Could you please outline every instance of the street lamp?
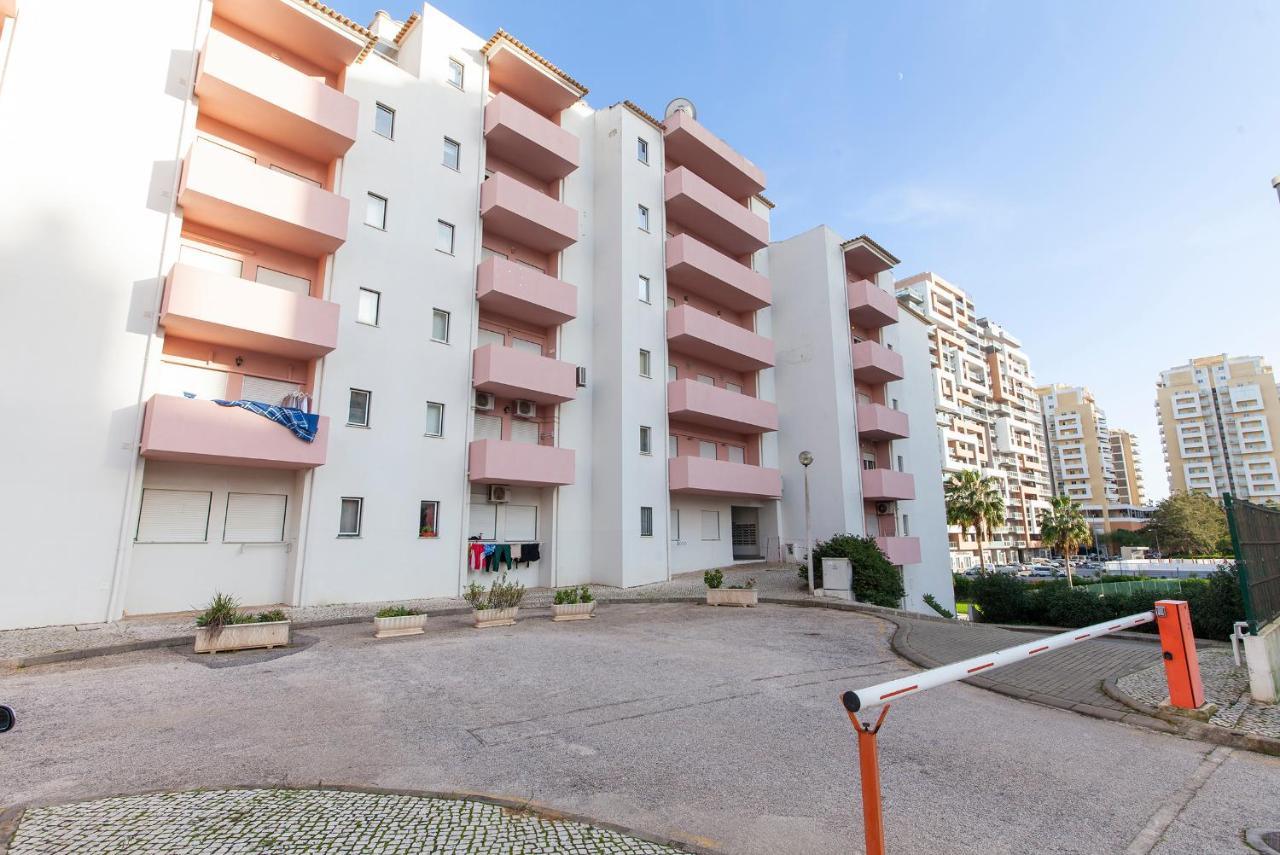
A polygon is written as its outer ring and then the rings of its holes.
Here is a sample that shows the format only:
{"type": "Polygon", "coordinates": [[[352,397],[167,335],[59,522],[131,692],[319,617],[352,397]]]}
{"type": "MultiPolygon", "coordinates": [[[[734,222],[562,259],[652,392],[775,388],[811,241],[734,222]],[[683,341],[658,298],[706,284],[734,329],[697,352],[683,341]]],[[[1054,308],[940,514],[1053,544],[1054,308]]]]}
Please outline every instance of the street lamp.
{"type": "Polygon", "coordinates": [[[804,503],[806,542],[806,551],[808,578],[808,589],[811,597],[814,593],[814,578],[812,548],[813,548],[812,540],[808,468],[814,461],[814,456],[808,451],[802,451],[799,455],[799,461],[803,468],[804,478],[804,503]]]}

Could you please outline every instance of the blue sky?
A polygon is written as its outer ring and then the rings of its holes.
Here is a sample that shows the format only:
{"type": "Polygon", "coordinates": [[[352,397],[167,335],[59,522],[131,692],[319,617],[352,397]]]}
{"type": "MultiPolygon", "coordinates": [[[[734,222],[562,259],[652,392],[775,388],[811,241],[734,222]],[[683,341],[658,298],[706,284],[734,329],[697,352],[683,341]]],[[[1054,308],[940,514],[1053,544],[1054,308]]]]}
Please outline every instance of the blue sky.
{"type": "MultiPolygon", "coordinates": [[[[1153,405],[1158,372],[1191,357],[1226,352],[1280,359],[1280,207],[1269,179],[1280,171],[1280,5],[1272,2],[1000,2],[800,3],[649,0],[640,4],[450,1],[437,6],[482,36],[503,26],[592,89],[587,101],[598,107],[629,98],[655,114],[675,95],[694,100],[701,121],[767,171],[775,239],[824,223],[846,236],[868,232],[902,259],[900,277],[929,269],[968,290],[979,309],[1021,337],[1039,381],[1090,386],[1113,425],[1136,431],[1142,444],[1149,492],[1158,498],[1167,492],[1153,405]]],[[[342,12],[367,22],[379,4],[401,20],[418,6],[401,0],[379,3],[336,0],[342,12]]]]}

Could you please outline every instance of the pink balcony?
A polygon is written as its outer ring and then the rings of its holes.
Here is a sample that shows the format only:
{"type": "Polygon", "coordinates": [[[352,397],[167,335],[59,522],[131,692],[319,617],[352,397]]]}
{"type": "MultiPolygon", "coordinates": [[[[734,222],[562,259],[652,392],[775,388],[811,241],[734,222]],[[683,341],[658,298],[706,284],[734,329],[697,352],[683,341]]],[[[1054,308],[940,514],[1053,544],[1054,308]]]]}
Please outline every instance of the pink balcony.
{"type": "Polygon", "coordinates": [[[494,344],[477,348],[473,357],[473,385],[477,390],[492,393],[499,396],[550,404],[562,403],[576,397],[576,368],[571,364],[525,351],[494,344]]]}
{"type": "Polygon", "coordinates": [[[686,232],[666,240],[666,265],[668,282],[737,312],[755,311],[771,304],[771,286],[768,278],[705,244],[686,232]]]}
{"type": "Polygon", "coordinates": [[[208,140],[196,140],[184,165],[178,200],[185,219],[313,257],[332,253],[346,240],[349,204],[346,198],[314,186],[297,178],[257,165],[250,157],[208,140]]]}
{"type": "Polygon", "coordinates": [[[891,564],[901,566],[921,563],[921,550],[919,537],[876,537],[875,540],[877,545],[886,556],[891,564]]]}
{"type": "Polygon", "coordinates": [[[562,324],[577,316],[577,288],[526,265],[495,257],[482,261],[477,270],[477,299],[486,310],[546,327],[562,324]]]}
{"type": "Polygon", "coordinates": [[[160,324],[169,332],[198,341],[225,345],[293,358],[309,359],[321,356],[335,349],[340,307],[335,303],[183,264],[175,264],[167,279],[161,310],[160,324]]]}
{"type": "Polygon", "coordinates": [[[682,456],[668,459],[670,492],[694,494],[759,498],[778,498],[781,494],[781,478],[779,470],[726,461],[695,457],[682,456]]]}
{"type": "Polygon", "coordinates": [[[775,403],[689,379],[669,382],[667,389],[668,411],[672,419],[730,431],[741,434],[754,434],[778,430],[778,409],[775,403]]]}
{"type": "Polygon", "coordinates": [[[0,0],[0,32],[3,32],[4,19],[16,17],[17,11],[17,4],[18,0],[0,0]]]}
{"type": "Polygon", "coordinates": [[[857,403],[857,420],[858,434],[861,439],[874,441],[903,439],[909,436],[909,422],[907,414],[881,404],[869,403],[857,403]]]}
{"type": "Polygon", "coordinates": [[[340,157],[354,144],[357,132],[358,104],[355,99],[217,30],[211,30],[200,56],[195,87],[201,115],[225,121],[265,139],[323,162],[340,157]]]}
{"type": "Polygon", "coordinates": [[[140,452],[144,458],[175,461],[282,469],[307,469],[325,464],[329,419],[323,416],[319,417],[315,441],[309,443],[297,438],[286,427],[238,407],[224,407],[211,401],[155,394],[146,404],[140,452]]]}
{"type": "Polygon", "coordinates": [[[847,273],[856,280],[865,279],[871,280],[879,273],[887,271],[898,264],[899,260],[866,234],[842,243],[841,248],[844,256],[847,273]]]}
{"type": "Polygon", "coordinates": [[[730,255],[737,256],[745,255],[763,248],[769,244],[769,226],[766,220],[734,200],[683,165],[667,173],[664,180],[667,219],[682,226],[730,255]]]}
{"type": "Polygon", "coordinates": [[[487,152],[504,160],[535,176],[548,181],[565,177],[579,167],[579,141],[576,136],[505,93],[499,93],[486,105],[484,113],[484,131],[487,152]]]}
{"type": "Polygon", "coordinates": [[[586,94],[586,90],[533,56],[505,34],[499,34],[487,47],[489,85],[496,91],[507,93],[543,115],[552,115],[571,106],[586,94]]]}
{"type": "Polygon", "coordinates": [[[894,295],[876,286],[873,282],[864,279],[846,283],[846,288],[851,321],[854,325],[866,329],[874,329],[898,322],[899,305],[894,295]]]}
{"type": "Polygon", "coordinates": [[[693,170],[732,198],[741,199],[760,193],[765,189],[765,175],[759,168],[705,128],[684,111],[677,111],[665,119],[664,143],[666,154],[672,160],[693,170]]]}
{"type": "Polygon", "coordinates": [[[295,0],[215,0],[213,13],[331,72],[339,72],[357,59],[368,44],[368,39],[351,26],[343,23],[319,4],[300,3],[295,0]]]}
{"type": "Polygon", "coordinates": [[[482,183],[480,212],[486,232],[506,237],[518,243],[545,252],[556,252],[574,244],[578,238],[578,211],[505,174],[496,173],[482,183]]]}
{"type": "Polygon", "coordinates": [[[913,500],[915,496],[913,475],[888,469],[864,469],[861,474],[862,478],[863,497],[865,501],[884,501],[913,500]]]}
{"type": "Polygon", "coordinates": [[[575,480],[575,452],[571,449],[491,439],[473,440],[469,447],[469,480],[474,483],[490,483],[525,486],[552,486],[573,484],[575,480]]]}
{"type": "Polygon", "coordinates": [[[881,343],[869,340],[853,343],[852,356],[854,375],[859,381],[876,384],[900,380],[904,377],[904,364],[902,356],[881,343]]]}
{"type": "Polygon", "coordinates": [[[668,310],[666,318],[668,344],[671,349],[736,370],[759,370],[773,366],[775,361],[775,349],[772,340],[685,304],[668,310]]]}

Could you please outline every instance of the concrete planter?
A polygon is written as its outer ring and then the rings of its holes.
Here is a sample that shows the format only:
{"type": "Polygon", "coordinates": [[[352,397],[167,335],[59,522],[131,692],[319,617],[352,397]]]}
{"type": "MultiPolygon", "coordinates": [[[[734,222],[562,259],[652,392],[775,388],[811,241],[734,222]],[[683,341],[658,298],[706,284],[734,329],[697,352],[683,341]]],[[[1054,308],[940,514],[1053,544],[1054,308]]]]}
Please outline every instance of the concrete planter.
{"type": "Polygon", "coordinates": [[[753,607],[758,604],[758,590],[753,588],[747,589],[715,588],[706,590],[706,604],[716,606],[723,605],[730,606],[753,607]]]}
{"type": "Polygon", "coordinates": [[[596,602],[592,601],[587,603],[565,604],[553,604],[553,621],[570,621],[591,619],[596,602]]]}
{"type": "Polygon", "coordinates": [[[422,634],[427,620],[427,614],[390,617],[374,617],[376,639],[422,634]]]}
{"type": "Polygon", "coordinates": [[[475,628],[483,628],[513,625],[516,621],[518,613],[518,607],[502,609],[472,610],[475,628]]]}
{"type": "Polygon", "coordinates": [[[215,631],[197,626],[194,649],[195,653],[206,653],[259,648],[270,648],[288,645],[290,636],[290,621],[281,621],[277,622],[232,624],[215,631]]]}

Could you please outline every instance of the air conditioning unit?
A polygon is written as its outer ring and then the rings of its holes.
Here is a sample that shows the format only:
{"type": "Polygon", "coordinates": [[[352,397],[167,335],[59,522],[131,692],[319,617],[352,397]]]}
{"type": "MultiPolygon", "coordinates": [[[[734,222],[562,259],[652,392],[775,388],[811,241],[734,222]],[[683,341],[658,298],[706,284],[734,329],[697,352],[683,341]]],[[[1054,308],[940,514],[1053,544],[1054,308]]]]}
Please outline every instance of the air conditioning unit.
{"type": "Polygon", "coordinates": [[[495,404],[495,396],[491,393],[477,391],[475,394],[474,405],[476,410],[493,411],[495,404]]]}
{"type": "Polygon", "coordinates": [[[537,406],[533,401],[523,400],[517,400],[515,403],[515,416],[523,418],[535,418],[537,414],[537,406]]]}
{"type": "Polygon", "coordinates": [[[876,513],[879,515],[890,515],[896,512],[896,502],[878,502],[876,506],[876,513]]]}
{"type": "Polygon", "coordinates": [[[505,485],[490,485],[488,492],[488,499],[490,503],[506,503],[510,501],[510,487],[505,485]]]}
{"type": "Polygon", "coordinates": [[[578,366],[576,370],[576,385],[579,387],[586,387],[587,383],[587,372],[585,366],[578,366]]]}

